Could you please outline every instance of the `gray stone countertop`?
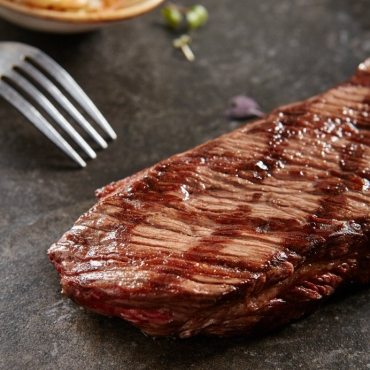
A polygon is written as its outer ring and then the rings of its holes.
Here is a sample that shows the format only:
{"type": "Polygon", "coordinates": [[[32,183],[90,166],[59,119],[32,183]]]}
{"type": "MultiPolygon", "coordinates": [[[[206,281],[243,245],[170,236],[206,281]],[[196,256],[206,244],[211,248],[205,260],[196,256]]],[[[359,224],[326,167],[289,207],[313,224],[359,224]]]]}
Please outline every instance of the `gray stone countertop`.
{"type": "MultiPolygon", "coordinates": [[[[70,72],[101,110],[117,132],[118,138],[83,170],[79,169],[5,101],[0,100],[0,369],[170,369],[370,369],[370,287],[355,288],[333,298],[314,314],[277,332],[256,339],[196,337],[188,340],[152,339],[122,320],[103,317],[85,311],[60,294],[59,277],[46,256],[47,249],[95,202],[94,190],[112,181],[123,178],[175,153],[179,153],[246,123],[227,120],[223,115],[231,97],[243,93],[253,96],[266,112],[280,105],[303,99],[326,90],[350,77],[360,62],[370,56],[370,4],[368,0],[203,0],[210,13],[209,23],[195,33],[192,47],[197,59],[191,64],[171,45],[174,35],[161,26],[160,8],[137,18],[91,33],[75,35],[50,35],[21,29],[0,19],[0,41],[10,40],[28,43],[44,50],[70,72]]],[[[181,4],[195,4],[187,0],[181,4]]]]}

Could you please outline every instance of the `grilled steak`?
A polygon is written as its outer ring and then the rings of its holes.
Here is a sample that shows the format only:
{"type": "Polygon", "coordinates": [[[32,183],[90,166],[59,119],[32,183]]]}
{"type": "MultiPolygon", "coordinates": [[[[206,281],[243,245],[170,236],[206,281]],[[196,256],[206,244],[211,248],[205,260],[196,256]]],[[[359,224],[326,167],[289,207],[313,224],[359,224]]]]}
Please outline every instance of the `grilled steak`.
{"type": "Polygon", "coordinates": [[[325,298],[346,283],[365,284],[370,283],[370,131],[370,60],[361,65],[349,81],[311,99],[277,109],[256,122],[163,161],[128,178],[111,184],[97,191],[98,203],[79,218],[71,229],[49,249],[49,257],[60,274],[63,293],[83,307],[101,314],[121,317],[152,336],[172,336],[189,337],[198,333],[222,336],[241,334],[251,335],[278,327],[315,310],[325,298]]]}

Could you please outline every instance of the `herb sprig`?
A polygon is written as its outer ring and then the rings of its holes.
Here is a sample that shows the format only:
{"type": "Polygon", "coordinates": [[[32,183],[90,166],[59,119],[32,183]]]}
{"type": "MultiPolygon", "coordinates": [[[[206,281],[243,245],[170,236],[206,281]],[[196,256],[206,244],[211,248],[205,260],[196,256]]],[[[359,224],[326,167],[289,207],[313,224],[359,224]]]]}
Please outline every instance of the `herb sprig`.
{"type": "MultiPolygon", "coordinates": [[[[172,3],[169,3],[163,7],[161,11],[162,18],[164,19],[166,27],[172,30],[176,30],[177,31],[183,29],[190,33],[207,23],[209,16],[207,9],[202,5],[199,4],[188,7],[172,3]]],[[[182,50],[188,61],[194,61],[195,57],[189,45],[193,39],[186,33],[173,40],[173,46],[182,50]]]]}

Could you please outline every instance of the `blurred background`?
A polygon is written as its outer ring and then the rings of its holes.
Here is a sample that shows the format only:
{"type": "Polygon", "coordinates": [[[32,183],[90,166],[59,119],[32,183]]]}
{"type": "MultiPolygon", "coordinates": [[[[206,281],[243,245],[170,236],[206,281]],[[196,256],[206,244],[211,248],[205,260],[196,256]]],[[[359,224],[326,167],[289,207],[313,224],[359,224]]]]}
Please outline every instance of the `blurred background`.
{"type": "MultiPolygon", "coordinates": [[[[116,131],[119,138],[81,170],[6,102],[0,98],[0,369],[250,369],[370,369],[370,290],[366,287],[353,289],[335,297],[314,315],[264,337],[251,339],[239,338],[220,339],[200,337],[184,340],[147,338],[135,328],[121,320],[102,317],[81,309],[60,294],[59,277],[46,256],[47,249],[95,202],[94,190],[113,181],[121,179],[174,154],[179,153],[250,122],[227,119],[224,114],[232,97],[241,93],[254,97],[265,113],[284,104],[308,98],[346,80],[370,54],[370,2],[366,0],[223,0],[201,0],[210,13],[207,24],[193,32],[191,47],[197,59],[189,63],[180,50],[173,48],[172,41],[181,34],[164,28],[159,7],[144,15],[90,33],[67,35],[47,34],[24,29],[0,19],[0,41],[19,41],[38,47],[51,56],[69,72],[92,99],[116,131]]],[[[181,5],[195,5],[192,1],[184,0],[181,5]]]]}

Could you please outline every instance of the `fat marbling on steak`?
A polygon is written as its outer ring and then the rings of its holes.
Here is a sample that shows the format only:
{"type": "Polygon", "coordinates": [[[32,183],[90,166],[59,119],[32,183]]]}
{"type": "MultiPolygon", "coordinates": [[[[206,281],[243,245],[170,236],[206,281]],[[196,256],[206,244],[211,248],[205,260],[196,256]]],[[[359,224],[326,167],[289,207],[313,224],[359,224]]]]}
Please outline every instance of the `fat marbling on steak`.
{"type": "Polygon", "coordinates": [[[360,65],[355,75],[348,81],[322,94],[302,102],[279,108],[257,121],[179,155],[174,156],[123,180],[111,184],[97,191],[98,203],[79,218],[71,229],[49,249],[49,256],[61,276],[63,293],[85,308],[104,315],[121,317],[152,336],[174,336],[187,337],[201,333],[221,336],[260,333],[278,327],[313,311],[327,297],[345,283],[366,284],[370,282],[370,114],[370,59],[360,65]]]}

